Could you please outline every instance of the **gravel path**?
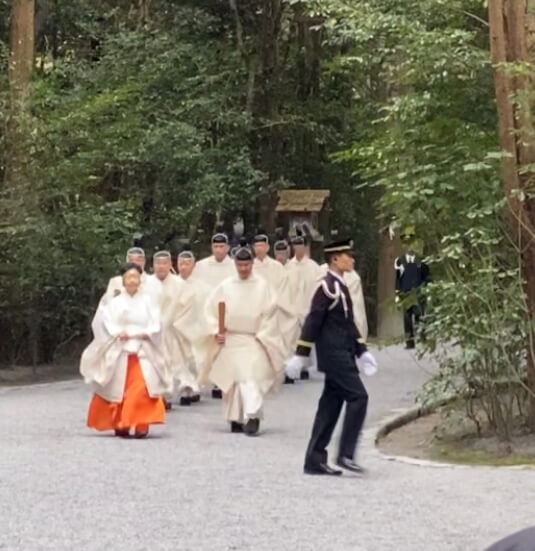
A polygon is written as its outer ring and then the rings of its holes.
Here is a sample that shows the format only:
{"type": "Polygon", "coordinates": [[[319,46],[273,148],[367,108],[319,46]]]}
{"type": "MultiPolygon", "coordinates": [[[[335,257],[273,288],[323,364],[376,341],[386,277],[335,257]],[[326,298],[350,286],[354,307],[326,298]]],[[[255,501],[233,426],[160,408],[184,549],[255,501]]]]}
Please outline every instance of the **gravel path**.
{"type": "MultiPolygon", "coordinates": [[[[302,474],[303,456],[321,386],[319,375],[311,381],[286,388],[268,404],[262,435],[257,439],[229,433],[220,413],[220,403],[207,399],[192,408],[178,408],[169,414],[166,426],[155,429],[147,441],[121,440],[85,429],[85,417],[90,396],[89,389],[78,382],[0,390],[0,549],[10,551],[96,551],[225,550],[254,551],[481,551],[486,545],[510,532],[535,523],[535,471],[498,470],[489,468],[445,468],[419,467],[384,460],[370,447],[369,436],[360,450],[360,460],[370,471],[363,480],[346,474],[342,478],[307,477],[302,474]]],[[[429,365],[418,364],[406,351],[392,346],[377,353],[382,370],[374,379],[365,379],[371,396],[367,428],[372,428],[394,410],[412,405],[415,392],[428,376],[429,365]]]]}

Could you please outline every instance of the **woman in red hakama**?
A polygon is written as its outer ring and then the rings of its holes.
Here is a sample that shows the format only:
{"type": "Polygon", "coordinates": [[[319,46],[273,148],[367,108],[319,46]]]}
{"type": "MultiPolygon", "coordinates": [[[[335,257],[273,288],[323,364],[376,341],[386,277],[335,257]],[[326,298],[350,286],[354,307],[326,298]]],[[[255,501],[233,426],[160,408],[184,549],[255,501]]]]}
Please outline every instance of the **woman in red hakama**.
{"type": "Polygon", "coordinates": [[[163,359],[159,351],[159,315],[154,309],[149,295],[139,291],[140,271],[135,265],[127,264],[123,271],[124,291],[99,307],[93,323],[94,339],[82,356],[81,371],[86,381],[93,383],[95,390],[88,412],[88,427],[101,431],[114,430],[117,436],[128,437],[131,430],[136,438],[145,438],[148,434],[150,424],[164,424],[165,408],[162,396],[169,386],[168,377],[163,359]]]}

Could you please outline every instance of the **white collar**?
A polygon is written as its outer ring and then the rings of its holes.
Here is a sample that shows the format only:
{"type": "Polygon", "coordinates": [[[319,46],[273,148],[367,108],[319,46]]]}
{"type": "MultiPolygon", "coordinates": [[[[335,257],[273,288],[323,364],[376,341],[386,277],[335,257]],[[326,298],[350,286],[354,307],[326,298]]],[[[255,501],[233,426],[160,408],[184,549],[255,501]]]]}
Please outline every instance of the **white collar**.
{"type": "Polygon", "coordinates": [[[218,265],[225,265],[229,260],[232,261],[232,259],[227,255],[222,259],[224,260],[218,261],[213,254],[212,256],[210,257],[213,264],[218,265]]]}
{"type": "Polygon", "coordinates": [[[270,257],[266,256],[263,260],[257,257],[255,257],[255,262],[262,264],[267,264],[269,262],[268,258],[270,257]]]}

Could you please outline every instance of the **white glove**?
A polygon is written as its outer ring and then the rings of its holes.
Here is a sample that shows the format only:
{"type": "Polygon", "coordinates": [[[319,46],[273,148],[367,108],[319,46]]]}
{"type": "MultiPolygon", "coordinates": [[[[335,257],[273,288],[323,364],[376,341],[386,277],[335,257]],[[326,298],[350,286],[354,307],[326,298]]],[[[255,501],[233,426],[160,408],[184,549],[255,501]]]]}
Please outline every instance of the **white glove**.
{"type": "Polygon", "coordinates": [[[304,356],[294,355],[285,363],[285,373],[289,378],[294,379],[299,379],[302,369],[308,366],[310,362],[309,358],[304,356]]]}
{"type": "Polygon", "coordinates": [[[376,360],[370,352],[366,351],[358,358],[357,363],[362,370],[366,376],[371,376],[375,375],[378,369],[376,360]]]}

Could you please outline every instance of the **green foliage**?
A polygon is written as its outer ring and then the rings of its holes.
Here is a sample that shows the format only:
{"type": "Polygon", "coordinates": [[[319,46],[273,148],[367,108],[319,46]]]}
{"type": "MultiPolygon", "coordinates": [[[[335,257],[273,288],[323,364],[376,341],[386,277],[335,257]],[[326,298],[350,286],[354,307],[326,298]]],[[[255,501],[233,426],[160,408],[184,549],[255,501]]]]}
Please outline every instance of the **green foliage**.
{"type": "Polygon", "coordinates": [[[426,321],[420,352],[434,354],[440,362],[440,371],[423,392],[424,399],[434,399],[452,393],[462,396],[468,413],[480,430],[483,420],[501,438],[510,439],[516,416],[525,414],[526,391],[523,384],[526,344],[530,334],[519,267],[519,253],[505,232],[503,191],[499,179],[499,159],[492,77],[482,3],[459,0],[455,2],[425,1],[404,3],[377,0],[344,7],[341,13],[360,12],[361,18],[338,19],[336,23],[339,39],[350,44],[350,50],[341,57],[346,63],[366,67],[376,66],[382,88],[373,123],[367,126],[363,138],[336,156],[340,161],[353,163],[362,180],[358,188],[378,190],[381,215],[385,225],[398,229],[408,224],[416,226],[418,238],[424,242],[433,281],[427,288],[426,321]],[[486,415],[485,421],[475,414],[482,410],[486,415]]]}
{"type": "MultiPolygon", "coordinates": [[[[480,0],[285,0],[279,19],[268,19],[261,0],[232,3],[210,0],[152,1],[148,19],[139,13],[139,2],[74,0],[67,3],[56,2],[37,28],[37,62],[24,140],[27,182],[19,189],[1,189],[0,229],[3,245],[0,255],[0,330],[4,336],[0,350],[7,362],[50,360],[77,336],[85,338],[92,313],[109,276],[114,274],[134,231],[144,232],[150,247],[175,247],[179,238],[197,238],[197,230],[212,231],[216,217],[231,223],[236,215],[244,216],[250,226],[258,221],[258,206],[282,186],[331,189],[332,223],[341,234],[352,235],[358,245],[358,265],[367,288],[368,305],[374,306],[379,227],[414,224],[431,263],[433,283],[428,290],[428,321],[424,350],[439,355],[442,367],[427,396],[452,389],[472,399],[487,399],[488,419],[502,437],[509,436],[510,396],[521,396],[523,349],[527,332],[515,247],[502,232],[502,194],[499,183],[495,109],[484,5],[480,0]],[[513,389],[501,403],[497,389],[505,380],[513,389]]],[[[0,30],[0,128],[4,128],[7,114],[7,28],[0,30]]],[[[10,6],[0,0],[0,23],[10,6]]],[[[6,151],[0,130],[0,155],[6,151]]]]}
{"type": "MultiPolygon", "coordinates": [[[[332,46],[322,46],[305,26],[299,33],[293,20],[303,7],[285,3],[277,43],[278,57],[272,59],[260,33],[260,2],[238,3],[242,46],[238,42],[238,26],[230,6],[214,1],[172,3],[153,0],[148,20],[139,16],[139,3],[76,0],[68,3],[39,3],[36,18],[36,65],[31,96],[31,109],[21,127],[19,149],[24,152],[24,166],[19,167],[26,180],[16,189],[1,189],[0,235],[3,239],[0,302],[2,306],[0,329],[11,338],[2,341],[1,351],[8,362],[50,361],[65,342],[87,333],[88,322],[109,275],[114,274],[134,231],[143,232],[149,255],[154,247],[175,248],[181,238],[197,238],[198,229],[208,236],[217,217],[229,222],[237,215],[245,216],[249,226],[258,222],[257,206],[281,186],[331,188],[339,232],[363,236],[361,267],[375,267],[373,241],[363,238],[375,232],[374,212],[368,195],[360,192],[358,201],[353,201],[353,170],[349,163],[333,165],[328,155],[354,140],[354,106],[348,101],[350,74],[334,74],[329,60],[333,58],[332,46]]],[[[0,77],[0,117],[8,116],[6,69],[9,33],[0,28],[0,62],[4,68],[0,77]]],[[[0,10],[10,11],[8,3],[0,3],[0,10]]],[[[0,141],[0,155],[6,152],[0,141]]]]}

